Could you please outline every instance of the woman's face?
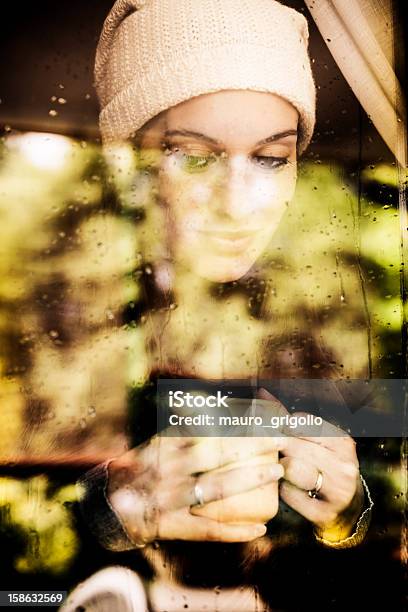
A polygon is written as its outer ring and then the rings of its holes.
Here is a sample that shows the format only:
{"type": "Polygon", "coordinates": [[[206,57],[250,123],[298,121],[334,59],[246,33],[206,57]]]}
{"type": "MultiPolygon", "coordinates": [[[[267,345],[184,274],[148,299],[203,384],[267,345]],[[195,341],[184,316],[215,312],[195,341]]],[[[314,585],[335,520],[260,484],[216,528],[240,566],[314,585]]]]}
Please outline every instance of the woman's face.
{"type": "Polygon", "coordinates": [[[276,230],[294,191],[296,180],[296,149],[298,113],[290,103],[273,94],[248,91],[224,91],[197,97],[172,108],[158,118],[143,134],[142,147],[162,147],[164,154],[161,159],[159,174],[159,194],[165,210],[169,254],[175,263],[210,281],[225,282],[238,279],[248,271],[264,250],[276,230]]]}

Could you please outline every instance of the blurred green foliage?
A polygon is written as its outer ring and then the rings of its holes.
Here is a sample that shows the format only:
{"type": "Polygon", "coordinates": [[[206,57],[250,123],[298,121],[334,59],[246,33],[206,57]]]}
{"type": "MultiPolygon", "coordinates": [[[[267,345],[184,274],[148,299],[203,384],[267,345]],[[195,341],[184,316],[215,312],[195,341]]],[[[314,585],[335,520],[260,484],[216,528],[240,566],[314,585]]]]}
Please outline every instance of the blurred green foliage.
{"type": "MultiPolygon", "coordinates": [[[[155,155],[140,154],[125,146],[104,157],[96,145],[53,135],[24,134],[12,136],[0,143],[0,361],[1,430],[0,451],[3,460],[38,457],[69,462],[85,457],[97,461],[126,449],[127,388],[143,385],[149,374],[149,358],[145,351],[149,333],[146,314],[123,317],[123,311],[139,313],[138,304],[142,299],[141,280],[146,278],[162,254],[162,212],[156,204],[157,190],[148,171],[157,161],[155,155]]],[[[218,301],[208,297],[200,309],[196,307],[200,288],[179,285],[179,298],[166,314],[167,337],[160,348],[172,359],[188,363],[198,375],[228,374],[255,367],[260,362],[257,347],[267,338],[275,353],[281,351],[281,331],[289,318],[298,332],[310,334],[323,346],[332,366],[344,377],[405,377],[405,357],[402,342],[403,306],[400,289],[401,260],[397,170],[394,166],[380,165],[355,172],[332,163],[307,163],[301,165],[296,195],[269,250],[262,257],[263,274],[243,294],[233,288],[218,301]],[[267,315],[256,313],[257,294],[267,315]],[[225,339],[222,355],[219,338],[225,339]]],[[[24,481],[11,478],[0,479],[0,507],[5,525],[24,534],[26,544],[24,553],[12,561],[20,572],[64,572],[73,560],[79,544],[64,502],[76,500],[73,487],[63,487],[50,496],[45,475],[24,481]]],[[[397,468],[389,478],[391,490],[400,491],[402,476],[397,468]]],[[[160,330],[163,326],[163,311],[151,312],[150,324],[160,330]]],[[[324,375],[325,364],[317,357],[311,366],[324,375]]],[[[289,363],[302,376],[301,360],[289,363]]],[[[267,371],[271,361],[269,356],[262,361],[267,371]]]]}
{"type": "Polygon", "coordinates": [[[78,539],[73,527],[70,513],[63,503],[76,501],[75,485],[64,486],[52,495],[47,495],[48,479],[44,476],[38,476],[25,481],[21,481],[11,478],[0,478],[0,515],[2,519],[2,530],[14,531],[23,536],[24,550],[13,560],[14,568],[22,573],[48,572],[52,574],[60,574],[66,571],[72,563],[78,548],[78,539]]]}

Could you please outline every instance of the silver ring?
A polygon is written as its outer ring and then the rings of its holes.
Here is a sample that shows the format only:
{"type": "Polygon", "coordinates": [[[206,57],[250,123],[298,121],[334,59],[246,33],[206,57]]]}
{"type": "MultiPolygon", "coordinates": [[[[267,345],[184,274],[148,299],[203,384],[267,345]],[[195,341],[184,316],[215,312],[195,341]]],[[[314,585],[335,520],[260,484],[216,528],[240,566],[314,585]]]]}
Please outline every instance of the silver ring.
{"type": "Polygon", "coordinates": [[[308,490],[308,493],[309,497],[314,499],[318,497],[317,496],[322,487],[323,479],[323,475],[321,471],[318,471],[318,474],[314,488],[310,490],[308,490]]]}
{"type": "Polygon", "coordinates": [[[199,507],[204,506],[205,502],[204,503],[203,490],[201,486],[200,486],[198,482],[198,477],[195,482],[194,489],[194,494],[196,502],[195,506],[196,505],[201,506],[199,507]]]}

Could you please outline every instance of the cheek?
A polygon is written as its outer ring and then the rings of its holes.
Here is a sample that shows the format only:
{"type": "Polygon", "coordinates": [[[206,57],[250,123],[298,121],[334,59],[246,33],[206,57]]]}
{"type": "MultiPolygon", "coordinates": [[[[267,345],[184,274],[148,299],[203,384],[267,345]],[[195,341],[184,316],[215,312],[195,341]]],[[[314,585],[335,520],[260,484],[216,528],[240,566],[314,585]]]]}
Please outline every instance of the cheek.
{"type": "Polygon", "coordinates": [[[279,215],[285,208],[286,203],[292,199],[296,183],[296,167],[292,165],[287,169],[283,169],[271,175],[259,176],[259,173],[250,180],[248,194],[252,204],[253,211],[263,212],[269,215],[279,215]]]}
{"type": "Polygon", "coordinates": [[[250,182],[249,191],[248,195],[251,199],[252,205],[258,209],[268,209],[271,205],[271,203],[275,201],[279,193],[279,187],[276,181],[266,177],[257,177],[250,182]]]}
{"type": "Polygon", "coordinates": [[[213,181],[209,180],[204,175],[199,177],[186,175],[186,173],[181,171],[174,160],[169,159],[163,166],[160,178],[160,192],[163,200],[166,204],[173,223],[180,229],[193,229],[200,224],[203,219],[207,218],[207,214],[210,209],[214,191],[213,181]]]}
{"type": "Polygon", "coordinates": [[[197,206],[201,207],[204,205],[209,205],[213,194],[213,190],[210,184],[204,181],[204,180],[200,182],[196,180],[189,184],[188,181],[185,185],[186,193],[190,202],[191,206],[195,208],[197,206]]]}

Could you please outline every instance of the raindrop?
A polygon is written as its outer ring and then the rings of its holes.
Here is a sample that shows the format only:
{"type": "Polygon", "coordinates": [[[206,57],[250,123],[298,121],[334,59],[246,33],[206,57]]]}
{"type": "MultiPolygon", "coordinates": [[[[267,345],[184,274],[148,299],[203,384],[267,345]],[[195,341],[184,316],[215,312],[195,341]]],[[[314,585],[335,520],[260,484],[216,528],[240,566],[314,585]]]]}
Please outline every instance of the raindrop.
{"type": "Polygon", "coordinates": [[[53,117],[57,116],[58,114],[58,113],[55,109],[51,109],[48,114],[53,117]]]}

